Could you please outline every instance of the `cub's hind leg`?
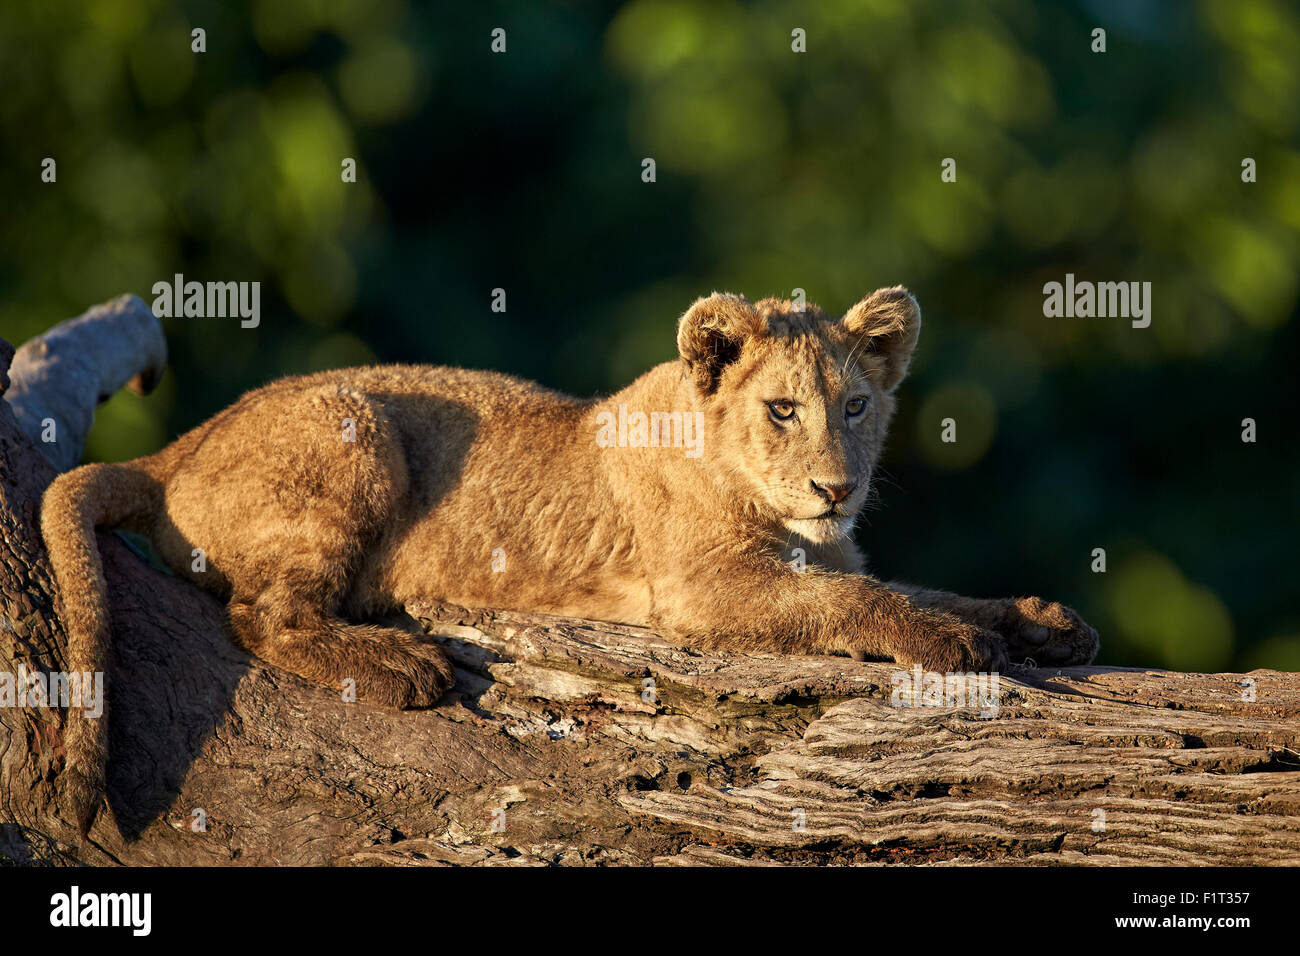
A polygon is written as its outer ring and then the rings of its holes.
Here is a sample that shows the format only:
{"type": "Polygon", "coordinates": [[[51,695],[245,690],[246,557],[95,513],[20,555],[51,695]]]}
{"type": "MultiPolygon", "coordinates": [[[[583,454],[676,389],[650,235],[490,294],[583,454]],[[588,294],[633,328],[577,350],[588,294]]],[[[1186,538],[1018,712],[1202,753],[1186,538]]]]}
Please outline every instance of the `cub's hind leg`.
{"type": "Polygon", "coordinates": [[[332,611],[339,599],[319,570],[281,568],[257,593],[235,592],[228,608],[229,621],[240,643],[261,659],[317,683],[339,689],[351,678],[360,698],[398,708],[431,706],[454,684],[454,666],[439,647],[423,643],[399,628],[348,623],[332,611]]]}
{"type": "Polygon", "coordinates": [[[397,707],[430,706],[454,683],[454,668],[441,649],[397,628],[353,623],[344,619],[345,608],[383,605],[383,595],[358,595],[351,590],[365,555],[402,504],[409,483],[400,441],[381,404],[343,383],[287,387],[266,393],[244,406],[238,421],[212,430],[180,464],[167,484],[167,516],[156,536],[170,564],[197,581],[229,595],[228,620],[237,640],[260,659],[318,683],[338,689],[351,678],[361,698],[397,707]],[[187,563],[194,545],[205,551],[206,567],[195,571],[187,563]]]}

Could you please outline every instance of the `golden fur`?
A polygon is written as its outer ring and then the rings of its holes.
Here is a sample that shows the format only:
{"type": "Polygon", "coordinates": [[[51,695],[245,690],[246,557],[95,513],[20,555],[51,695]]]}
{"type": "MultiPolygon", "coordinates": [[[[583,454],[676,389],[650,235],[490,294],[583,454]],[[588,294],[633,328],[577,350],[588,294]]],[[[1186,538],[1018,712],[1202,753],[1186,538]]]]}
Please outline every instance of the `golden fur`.
{"type": "MultiPolygon", "coordinates": [[[[660,365],[608,399],[580,400],[501,374],[422,366],[366,367],[284,379],[258,389],[154,455],[127,463],[86,465],[56,479],[43,498],[43,531],[64,606],[73,670],[104,670],[109,630],[106,594],[93,529],[126,525],[149,535],[168,566],[227,599],[232,633],[252,654],[316,682],[335,687],[352,677],[362,697],[397,707],[431,706],[454,681],[453,667],[442,652],[398,628],[359,623],[419,598],[646,624],[686,644],[741,651],[876,656],[943,672],[994,669],[1028,656],[1053,665],[1085,663],[1096,654],[1097,634],[1068,608],[1034,599],[981,600],[880,582],[863,573],[863,557],[851,538],[920,328],[920,310],[905,289],[878,289],[837,321],[811,306],[718,294],[696,301],[678,323],[679,360],[660,365]],[[667,424],[648,446],[642,429],[609,425],[644,413],[702,423],[692,454],[667,424]],[[202,549],[207,568],[193,571],[194,549],[202,549]]],[[[106,755],[102,721],[70,719],[65,790],[83,828],[89,826],[102,794],[106,755]]]]}

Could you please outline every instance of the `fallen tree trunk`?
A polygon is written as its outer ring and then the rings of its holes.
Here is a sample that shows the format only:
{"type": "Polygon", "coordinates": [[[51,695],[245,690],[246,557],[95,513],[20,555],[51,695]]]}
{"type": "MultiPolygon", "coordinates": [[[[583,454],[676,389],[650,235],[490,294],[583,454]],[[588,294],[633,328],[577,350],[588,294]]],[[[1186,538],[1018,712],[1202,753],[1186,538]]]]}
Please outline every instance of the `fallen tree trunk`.
{"type": "MultiPolygon", "coordinates": [[[[1276,864],[1300,862],[1300,676],[1269,671],[1210,675],[1099,667],[1017,671],[1000,679],[994,716],[955,706],[896,706],[898,666],[832,657],[725,657],[682,649],[642,629],[594,622],[437,606],[407,608],[458,662],[458,684],[436,710],[399,712],[344,699],[248,657],[227,638],[221,604],[191,584],[153,568],[114,534],[99,535],[113,606],[109,804],[85,842],[57,810],[63,713],[52,708],[0,707],[0,857],[21,863],[224,864],[645,864],[888,863],[1276,864]]],[[[62,670],[64,639],[37,522],[40,494],[55,472],[0,401],[0,672],[62,670]]],[[[0,388],[11,355],[0,346],[0,388]]]]}

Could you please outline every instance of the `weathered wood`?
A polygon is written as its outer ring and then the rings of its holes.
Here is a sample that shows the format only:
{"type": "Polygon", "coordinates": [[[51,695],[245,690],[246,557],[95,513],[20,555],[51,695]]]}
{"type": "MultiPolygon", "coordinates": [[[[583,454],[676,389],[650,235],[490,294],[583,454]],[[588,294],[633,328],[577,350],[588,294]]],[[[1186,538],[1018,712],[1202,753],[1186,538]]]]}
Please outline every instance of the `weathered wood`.
{"type": "MultiPolygon", "coordinates": [[[[20,862],[158,864],[506,865],[567,864],[748,865],[834,863],[1300,863],[1300,677],[1269,671],[1253,672],[1253,701],[1237,675],[1203,675],[1101,667],[1019,671],[1001,677],[996,717],[954,707],[892,706],[896,665],[828,657],[722,656],[682,649],[643,629],[595,622],[437,606],[407,608],[459,664],[456,688],[435,710],[398,712],[353,702],[254,660],[230,643],[219,602],[186,582],[152,568],[111,533],[99,538],[113,601],[109,805],[84,844],[57,809],[62,721],[59,711],[0,708],[0,856],[20,862]]],[[[36,522],[39,494],[54,474],[0,401],[0,670],[60,668],[64,640],[36,522]]]]}
{"type": "Polygon", "coordinates": [[[125,295],[92,308],[80,317],[61,322],[45,333],[28,340],[17,351],[9,371],[11,381],[2,389],[20,428],[59,472],[68,470],[80,461],[84,442],[92,424],[95,406],[126,385],[141,395],[153,389],[167,365],[167,346],[161,323],[146,304],[136,296],[125,295]],[[47,421],[54,424],[54,440],[41,440],[47,421]]]}

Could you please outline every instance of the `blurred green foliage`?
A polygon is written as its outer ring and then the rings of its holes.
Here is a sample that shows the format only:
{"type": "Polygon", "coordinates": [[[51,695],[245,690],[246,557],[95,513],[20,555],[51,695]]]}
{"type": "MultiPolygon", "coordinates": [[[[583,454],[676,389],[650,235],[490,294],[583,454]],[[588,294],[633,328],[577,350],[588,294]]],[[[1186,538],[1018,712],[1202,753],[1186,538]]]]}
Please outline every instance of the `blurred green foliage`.
{"type": "Polygon", "coordinates": [[[174,372],[148,399],[122,393],[102,407],[86,456],[116,460],[146,453],[275,375],[375,361],[424,361],[504,369],[582,394],[615,388],[674,353],[674,320],[694,297],[714,289],[789,295],[796,286],[837,312],[877,286],[905,282],[920,298],[927,322],[880,483],[880,505],[859,533],[881,574],[977,594],[1039,593],[1077,606],[1103,633],[1103,662],[1195,668],[1300,667],[1300,602],[1296,587],[1297,262],[1300,257],[1300,15],[1284,0],[925,3],[896,0],[712,2],[414,4],[405,0],[253,0],[248,5],[154,0],[8,0],[0,9],[0,209],[0,333],[17,343],[91,304],[171,278],[262,281],[262,326],[244,331],[234,319],[166,319],[174,372]],[[1069,272],[1082,279],[1153,282],[1153,325],[1138,331],[1121,319],[1044,319],[1041,287],[1069,272]],[[937,441],[942,417],[960,421],[958,446],[937,441]],[[1258,420],[1258,443],[1240,441],[1242,418],[1258,420]],[[357,158],[358,183],[341,182],[342,158],[357,158]],[[507,289],[508,312],[488,310],[494,287],[507,289]],[[507,53],[489,51],[492,28],[507,30],[507,53]],[[57,159],[57,184],[40,182],[43,158],[57,159]],[[657,183],[641,182],[642,158],[657,160],[657,183]],[[942,158],[956,159],[957,182],[940,182],[942,158]],[[1258,182],[1242,183],[1242,158],[1257,161],[1258,182]],[[1093,28],[1107,29],[1107,52],[1091,52],[1093,28]],[[1107,573],[1090,571],[1095,547],[1107,549],[1107,573]],[[792,29],[806,30],[807,54],[791,52],[792,29]],[[191,53],[192,29],[206,30],[206,53],[191,53]]]}

